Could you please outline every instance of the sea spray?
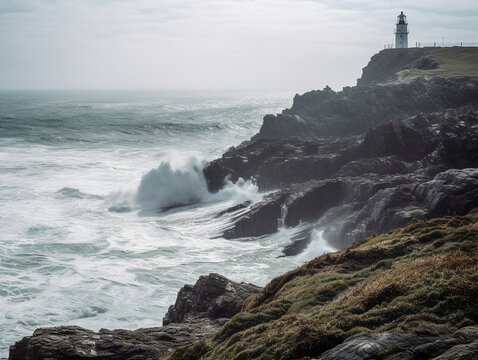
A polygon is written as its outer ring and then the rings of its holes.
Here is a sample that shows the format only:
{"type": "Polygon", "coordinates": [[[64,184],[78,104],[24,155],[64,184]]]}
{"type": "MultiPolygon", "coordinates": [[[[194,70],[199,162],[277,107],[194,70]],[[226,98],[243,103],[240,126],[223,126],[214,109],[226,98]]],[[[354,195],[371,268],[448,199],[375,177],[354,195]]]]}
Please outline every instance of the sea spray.
{"type": "Polygon", "coordinates": [[[337,251],[337,249],[333,248],[327,241],[323,235],[325,230],[319,229],[312,229],[311,240],[309,244],[304,251],[296,256],[298,260],[302,262],[306,262],[311,260],[318,256],[322,255],[326,253],[337,251]]]}
{"type": "Polygon", "coordinates": [[[141,210],[143,214],[148,211],[161,212],[176,207],[204,203],[214,203],[221,202],[225,206],[231,206],[239,203],[260,201],[266,193],[259,193],[257,186],[251,181],[240,178],[234,183],[226,179],[223,189],[215,193],[208,192],[206,180],[203,173],[203,169],[207,162],[188,152],[170,154],[162,160],[159,166],[150,170],[143,175],[136,189],[123,190],[112,192],[107,196],[106,201],[109,211],[118,213],[136,210],[141,210]]]}
{"type": "Polygon", "coordinates": [[[177,206],[195,204],[205,198],[208,194],[206,181],[203,174],[202,169],[204,165],[197,159],[191,158],[181,169],[174,169],[169,162],[162,162],[156,169],[152,169],[146,174],[142,178],[136,193],[135,203],[139,208],[147,210],[162,210],[177,206]]]}
{"type": "Polygon", "coordinates": [[[279,229],[286,228],[285,224],[285,220],[287,216],[288,212],[288,208],[286,204],[285,203],[281,205],[281,216],[278,220],[278,227],[279,229]]]}
{"type": "Polygon", "coordinates": [[[210,201],[225,201],[229,200],[232,204],[242,203],[247,201],[254,202],[260,201],[267,193],[260,193],[256,184],[250,180],[245,180],[240,177],[236,183],[231,182],[230,180],[226,179],[223,189],[214,194],[210,193],[208,194],[207,199],[210,201]]]}

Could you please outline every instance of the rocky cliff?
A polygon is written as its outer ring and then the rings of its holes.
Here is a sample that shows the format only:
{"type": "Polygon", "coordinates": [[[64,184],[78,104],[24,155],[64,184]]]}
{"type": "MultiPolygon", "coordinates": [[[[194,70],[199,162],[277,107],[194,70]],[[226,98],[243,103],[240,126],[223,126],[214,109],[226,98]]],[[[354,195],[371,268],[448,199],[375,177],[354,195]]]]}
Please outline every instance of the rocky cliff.
{"type": "Polygon", "coordinates": [[[375,55],[364,70],[358,86],[337,93],[328,88],[321,91],[314,91],[295,97],[293,107],[276,116],[266,115],[260,132],[249,141],[229,150],[219,159],[212,161],[204,170],[210,191],[216,191],[223,186],[225,177],[235,182],[238,178],[253,179],[261,191],[275,191],[259,203],[247,206],[247,211],[241,210],[223,235],[227,238],[254,237],[277,232],[280,226],[291,227],[301,226],[284,252],[288,256],[300,252],[308,243],[311,229],[321,227],[327,240],[338,249],[362,237],[406,225],[412,218],[429,218],[453,213],[464,214],[472,208],[478,206],[478,111],[478,70],[467,70],[466,61],[457,68],[452,68],[450,57],[464,58],[478,64],[478,49],[458,48],[454,49],[407,49],[387,50],[375,55]]]}
{"type": "MultiPolygon", "coordinates": [[[[295,254],[306,246],[308,233],[303,227],[323,229],[325,237],[335,248],[341,248],[360,238],[375,233],[381,233],[406,224],[414,218],[428,218],[450,214],[464,214],[478,205],[478,112],[457,113],[453,111],[393,121],[380,126],[360,136],[336,138],[298,139],[260,139],[228,152],[205,169],[206,175],[213,171],[227,173],[230,178],[254,178],[261,190],[281,189],[266,196],[261,202],[249,205],[247,210],[241,209],[230,227],[223,232],[226,238],[254,237],[277,232],[280,226],[291,227],[301,226],[301,235],[284,251],[288,255],[295,254]]],[[[211,182],[212,187],[220,185],[211,182]]]]}
{"type": "Polygon", "coordinates": [[[423,49],[392,49],[384,50],[373,56],[369,64],[364,68],[362,77],[357,81],[358,86],[345,88],[341,91],[336,92],[329,88],[307,92],[302,95],[295,95],[292,108],[283,110],[281,114],[266,116],[259,133],[252,139],[266,138],[336,136],[341,136],[359,134],[385,122],[395,119],[402,119],[422,113],[424,114],[468,106],[478,107],[478,72],[477,68],[478,58],[478,48],[461,48],[451,49],[425,48],[423,49]]]}

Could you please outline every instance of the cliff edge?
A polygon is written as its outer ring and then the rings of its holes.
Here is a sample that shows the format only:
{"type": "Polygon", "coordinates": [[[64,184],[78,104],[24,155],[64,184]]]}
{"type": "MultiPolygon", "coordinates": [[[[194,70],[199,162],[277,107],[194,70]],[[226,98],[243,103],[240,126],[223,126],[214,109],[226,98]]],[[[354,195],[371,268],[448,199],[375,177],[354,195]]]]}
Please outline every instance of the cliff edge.
{"type": "Polygon", "coordinates": [[[341,91],[334,91],[328,87],[322,90],[314,90],[294,97],[292,108],[283,110],[281,114],[265,116],[261,129],[252,139],[267,138],[335,136],[344,136],[361,134],[376,126],[395,119],[403,119],[420,113],[425,114],[468,106],[478,107],[478,48],[441,48],[395,49],[383,50],[372,57],[369,63],[363,70],[362,76],[357,82],[358,86],[345,88],[341,91]]]}
{"type": "Polygon", "coordinates": [[[292,107],[277,115],[266,115],[260,132],[250,140],[228,150],[222,157],[211,162],[204,170],[210,192],[215,192],[222,187],[226,178],[235,182],[240,178],[254,180],[261,191],[274,191],[261,202],[250,205],[244,204],[222,236],[228,238],[256,237],[277,232],[281,227],[294,228],[290,243],[284,250],[284,255],[294,255],[302,251],[310,241],[312,229],[320,228],[328,242],[335,248],[341,248],[360,238],[376,233],[382,233],[407,224],[414,218],[426,219],[455,213],[461,215],[478,205],[478,57],[478,48],[426,48],[385,50],[373,56],[357,85],[336,93],[329,88],[296,96],[292,107]]]}

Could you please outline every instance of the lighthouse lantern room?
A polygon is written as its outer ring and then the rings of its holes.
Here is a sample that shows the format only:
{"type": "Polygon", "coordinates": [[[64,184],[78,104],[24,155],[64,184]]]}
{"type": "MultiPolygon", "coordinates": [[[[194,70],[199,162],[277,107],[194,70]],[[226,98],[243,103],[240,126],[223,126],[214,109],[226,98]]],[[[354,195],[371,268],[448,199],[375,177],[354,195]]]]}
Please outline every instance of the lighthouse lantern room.
{"type": "Polygon", "coordinates": [[[396,37],[395,38],[395,48],[408,48],[408,32],[407,25],[408,25],[406,16],[404,15],[403,10],[399,16],[398,14],[395,33],[396,37]]]}

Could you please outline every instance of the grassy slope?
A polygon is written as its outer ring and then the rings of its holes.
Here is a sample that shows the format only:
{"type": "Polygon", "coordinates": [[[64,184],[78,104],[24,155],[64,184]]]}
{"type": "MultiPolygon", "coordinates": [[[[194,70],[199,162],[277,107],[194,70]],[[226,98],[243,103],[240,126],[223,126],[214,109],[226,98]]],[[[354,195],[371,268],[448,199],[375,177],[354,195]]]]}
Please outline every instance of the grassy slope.
{"type": "Polygon", "coordinates": [[[418,70],[416,69],[404,71],[403,77],[411,76],[430,75],[455,76],[478,76],[478,47],[453,47],[451,48],[427,48],[428,51],[433,58],[439,62],[440,66],[438,69],[430,70],[418,70]]]}
{"type": "Polygon", "coordinates": [[[249,300],[244,306],[243,310],[222,327],[210,341],[178,349],[169,356],[169,360],[207,359],[294,359],[315,356],[340,343],[353,334],[364,332],[377,332],[393,329],[422,334],[451,334],[463,326],[478,325],[478,208],[466,216],[438,218],[426,221],[417,221],[406,227],[359,241],[340,251],[320,256],[299,268],[272,280],[258,296],[249,300]]]}

